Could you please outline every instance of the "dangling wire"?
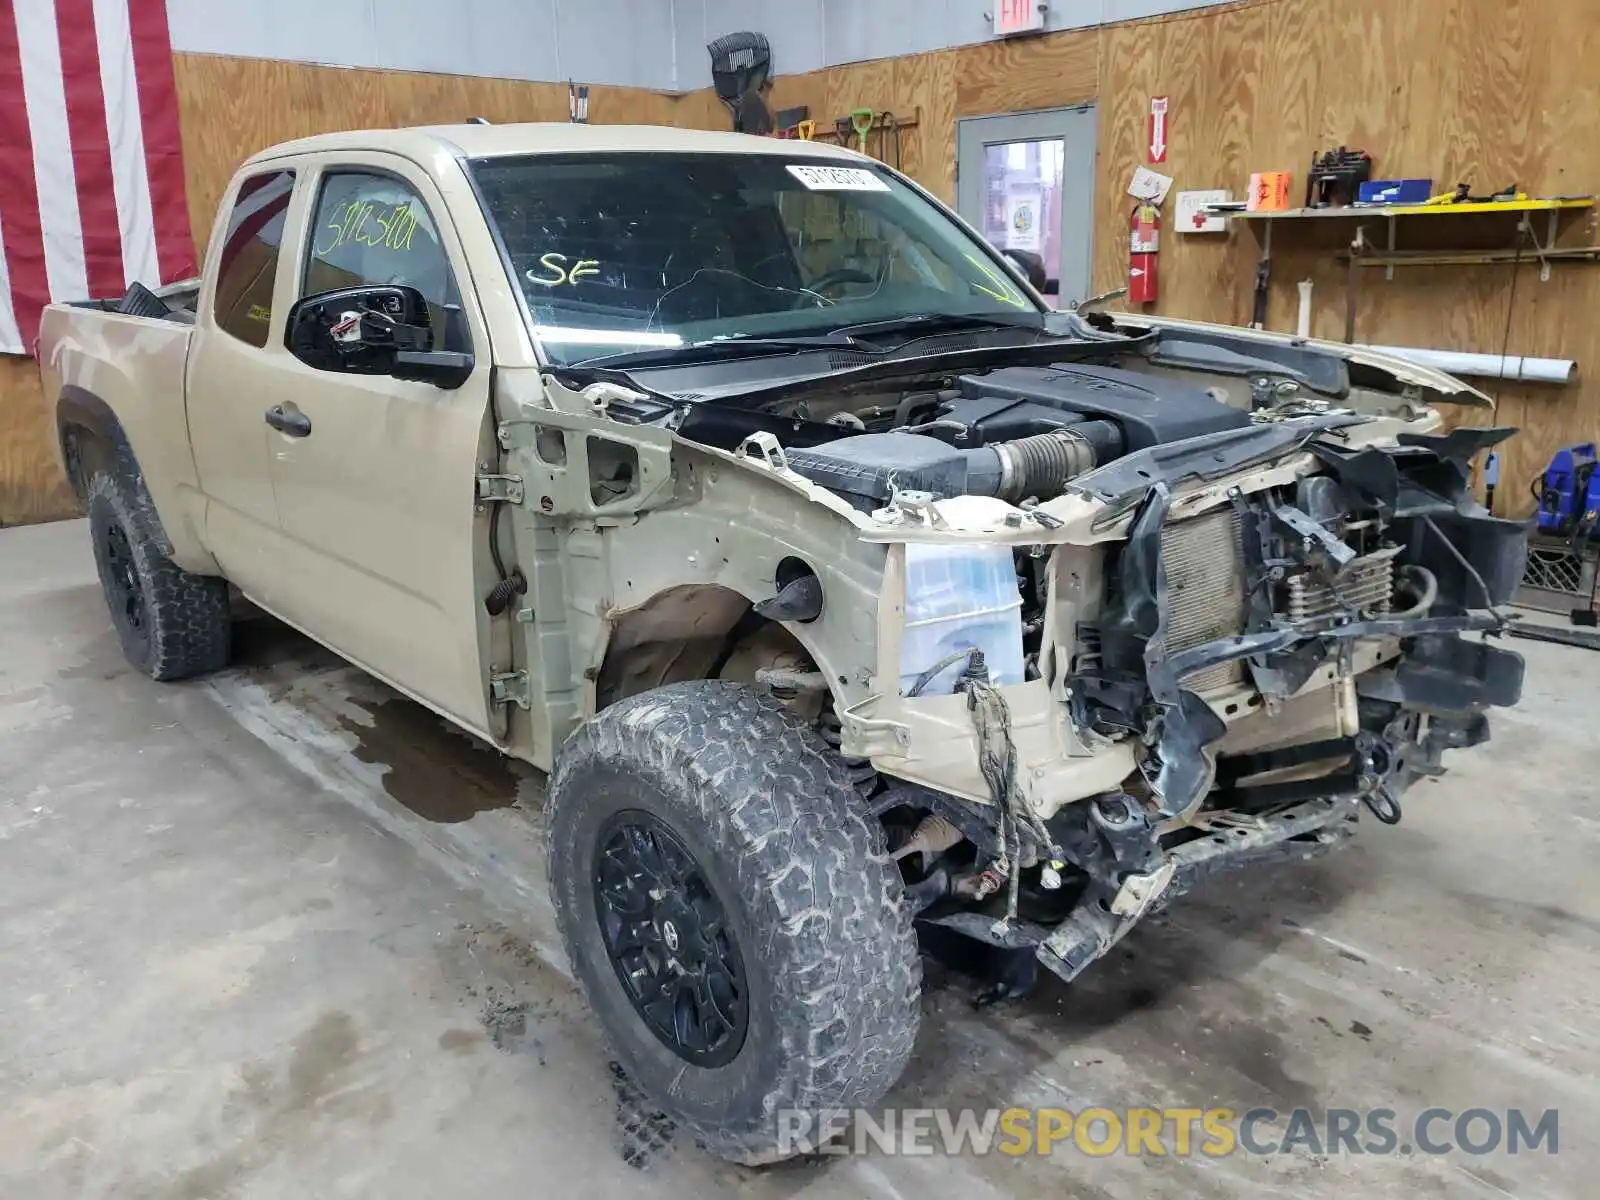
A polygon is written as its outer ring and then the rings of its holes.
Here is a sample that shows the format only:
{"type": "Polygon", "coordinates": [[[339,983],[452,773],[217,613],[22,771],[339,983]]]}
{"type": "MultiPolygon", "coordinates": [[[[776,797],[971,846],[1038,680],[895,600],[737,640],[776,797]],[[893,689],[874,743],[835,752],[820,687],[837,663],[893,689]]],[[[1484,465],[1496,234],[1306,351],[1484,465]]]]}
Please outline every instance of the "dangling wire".
{"type": "Polygon", "coordinates": [[[966,694],[978,742],[980,768],[997,809],[997,832],[1009,864],[1007,909],[1001,925],[1008,925],[1018,917],[1019,883],[1025,835],[1053,859],[1061,857],[1048,830],[1023,791],[1018,774],[1018,761],[1007,702],[996,687],[989,683],[982,650],[970,651],[969,665],[957,685],[957,690],[966,694]]]}

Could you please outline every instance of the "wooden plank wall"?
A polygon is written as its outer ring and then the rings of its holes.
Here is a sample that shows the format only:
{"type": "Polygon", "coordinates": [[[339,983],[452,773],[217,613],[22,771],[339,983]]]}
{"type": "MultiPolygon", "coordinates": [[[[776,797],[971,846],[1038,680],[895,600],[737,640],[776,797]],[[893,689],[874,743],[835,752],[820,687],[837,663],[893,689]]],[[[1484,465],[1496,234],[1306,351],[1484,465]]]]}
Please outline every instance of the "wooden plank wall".
{"type": "MultiPolygon", "coordinates": [[[[453,122],[480,115],[494,122],[568,119],[567,85],[468,77],[331,68],[284,62],[179,54],[175,58],[188,198],[195,243],[203,254],[218,201],[238,163],[261,148],[289,139],[333,130],[453,122]]],[[[33,360],[0,356],[0,524],[16,524],[75,515],[75,503],[54,460],[54,413],[43,401],[33,360]]],[[[682,124],[714,128],[712,108],[721,109],[710,92],[678,97],[636,89],[594,87],[590,96],[590,120],[597,123],[682,124]]]]}
{"type": "MultiPolygon", "coordinates": [[[[1022,41],[977,45],[779,78],[773,107],[805,104],[824,119],[860,106],[921,116],[902,139],[902,166],[937,194],[953,200],[957,119],[1095,101],[1100,107],[1093,277],[1097,288],[1116,286],[1125,276],[1128,175],[1142,161],[1149,96],[1171,97],[1169,170],[1180,187],[1232,187],[1239,195],[1251,169],[1290,169],[1301,186],[1312,150],[1346,143],[1368,149],[1383,175],[1422,175],[1490,191],[1512,181],[1536,194],[1600,192],[1600,148],[1589,135],[1600,99],[1600,0],[1246,0],[1234,6],[1022,41]]],[[[1370,269],[1362,277],[1356,336],[1363,341],[1497,353],[1506,340],[1513,352],[1578,359],[1581,383],[1573,387],[1491,386],[1501,397],[1500,421],[1523,428],[1506,455],[1503,494],[1518,502],[1554,447],[1600,436],[1600,336],[1589,314],[1600,310],[1600,264],[1558,264],[1548,284],[1529,266],[1406,268],[1390,283],[1370,269]]],[[[263,144],[320,130],[486,116],[492,120],[565,118],[565,85],[347,70],[199,56],[177,57],[190,200],[199,241],[235,162],[263,144]]],[[[0,362],[0,520],[36,519],[62,512],[66,498],[54,476],[43,409],[29,364],[0,362]]],[[[1255,242],[1242,228],[1222,238],[1164,240],[1160,313],[1234,323],[1248,320],[1255,242]]],[[[1312,254],[1279,236],[1268,324],[1292,329],[1299,279],[1316,281],[1316,335],[1342,336],[1345,271],[1331,258],[1332,244],[1312,254]]],[[[706,90],[678,98],[621,89],[594,89],[591,119],[726,128],[727,114],[706,90]]],[[[1600,242],[1591,218],[1567,231],[1571,243],[1600,242]]]]}
{"type": "MultiPolygon", "coordinates": [[[[1380,176],[1429,176],[1447,187],[1463,179],[1485,193],[1514,181],[1531,194],[1600,193],[1600,146],[1590,134],[1600,101],[1600,0],[1252,0],[1229,7],[1023,41],[984,44],[779,78],[774,107],[808,104],[814,117],[830,118],[861,106],[921,116],[918,128],[904,133],[903,167],[936,194],[954,201],[957,119],[1096,101],[1100,134],[1093,271],[1096,291],[1125,283],[1129,175],[1145,158],[1149,98],[1167,94],[1171,107],[1167,171],[1181,188],[1231,187],[1241,199],[1251,170],[1290,169],[1300,195],[1312,150],[1352,144],[1372,153],[1380,176]]],[[[1391,283],[1369,268],[1360,277],[1357,341],[1493,353],[1502,351],[1579,360],[1580,383],[1570,387],[1486,384],[1502,400],[1497,420],[1523,429],[1505,454],[1502,494],[1521,512],[1531,508],[1527,488],[1556,447],[1600,435],[1600,264],[1557,264],[1547,284],[1529,264],[1517,269],[1513,307],[1512,265],[1401,269],[1391,283]]],[[[1150,311],[1224,323],[1248,322],[1257,249],[1252,233],[1242,227],[1225,236],[1163,239],[1161,301],[1150,311]]],[[[1268,326],[1293,330],[1300,279],[1315,281],[1314,335],[1342,339],[1346,274],[1328,230],[1315,251],[1302,230],[1277,233],[1268,326]]],[[[1565,233],[1566,244],[1600,244],[1593,219],[1580,219],[1565,233]]],[[[1511,224],[1473,232],[1511,242],[1511,224]]]]}

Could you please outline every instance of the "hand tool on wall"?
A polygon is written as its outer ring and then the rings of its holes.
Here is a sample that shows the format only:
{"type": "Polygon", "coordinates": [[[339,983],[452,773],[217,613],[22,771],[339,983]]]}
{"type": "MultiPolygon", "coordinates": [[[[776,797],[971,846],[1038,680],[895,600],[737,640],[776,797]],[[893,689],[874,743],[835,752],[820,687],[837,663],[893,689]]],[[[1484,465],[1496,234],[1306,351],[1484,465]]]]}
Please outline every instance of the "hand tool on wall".
{"type": "Polygon", "coordinates": [[[856,149],[863,154],[869,153],[869,137],[874,125],[876,117],[874,110],[867,108],[861,108],[852,111],[849,115],[849,120],[856,138],[856,149]]]}
{"type": "Polygon", "coordinates": [[[1252,328],[1260,330],[1264,329],[1267,310],[1268,293],[1270,277],[1270,255],[1264,254],[1258,261],[1256,268],[1251,323],[1252,328]]]}
{"type": "Polygon", "coordinates": [[[729,109],[735,132],[769,135],[773,130],[773,118],[761,94],[769,84],[772,55],[768,39],[762,34],[747,31],[729,34],[710,42],[707,47],[712,60],[713,84],[719,97],[729,109]]]}
{"type": "Polygon", "coordinates": [[[1355,340],[1361,265],[1359,261],[1360,257],[1371,249],[1372,245],[1366,238],[1364,226],[1358,226],[1350,246],[1345,293],[1346,305],[1344,339],[1347,344],[1353,344],[1355,340]]]}
{"type": "Polygon", "coordinates": [[[1452,192],[1442,193],[1429,198],[1425,203],[1430,206],[1434,206],[1465,203],[1481,203],[1525,201],[1529,199],[1528,194],[1520,191],[1516,182],[1489,196],[1471,196],[1469,183],[1461,182],[1452,192]]]}
{"type": "Polygon", "coordinates": [[[775,136],[784,139],[800,139],[804,136],[801,131],[801,125],[809,123],[809,106],[797,106],[780,110],[775,115],[775,136]]]}
{"type": "Polygon", "coordinates": [[[887,142],[892,132],[893,148],[893,159],[892,164],[897,170],[901,168],[902,160],[901,122],[891,111],[885,111],[877,115],[877,120],[880,131],[880,158],[889,162],[887,155],[887,142]]]}
{"type": "Polygon", "coordinates": [[[878,132],[877,158],[901,167],[904,130],[916,128],[920,123],[920,108],[914,108],[909,115],[902,116],[888,110],[880,111],[862,108],[834,118],[829,122],[812,122],[812,136],[824,140],[833,140],[842,146],[852,146],[863,153],[872,154],[872,133],[878,132]],[[893,159],[889,158],[891,144],[893,159]]]}

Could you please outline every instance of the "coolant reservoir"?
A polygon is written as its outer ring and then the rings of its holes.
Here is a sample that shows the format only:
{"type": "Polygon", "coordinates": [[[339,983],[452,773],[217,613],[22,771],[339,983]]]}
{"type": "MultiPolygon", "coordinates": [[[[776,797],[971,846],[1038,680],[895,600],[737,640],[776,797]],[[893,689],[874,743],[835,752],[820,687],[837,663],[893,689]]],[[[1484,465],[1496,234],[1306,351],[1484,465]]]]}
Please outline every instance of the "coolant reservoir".
{"type": "MultiPolygon", "coordinates": [[[[1011,546],[979,543],[910,543],[906,544],[905,628],[901,642],[901,694],[910,694],[920,676],[957,652],[977,648],[983,652],[992,684],[1017,684],[1024,680],[1021,601],[1011,546]]],[[[954,528],[997,528],[1010,505],[980,497],[964,497],[937,503],[936,507],[954,528]],[[973,500],[999,505],[997,512],[979,511],[973,500]]],[[[923,686],[919,695],[950,694],[968,661],[958,657],[923,686]]]]}

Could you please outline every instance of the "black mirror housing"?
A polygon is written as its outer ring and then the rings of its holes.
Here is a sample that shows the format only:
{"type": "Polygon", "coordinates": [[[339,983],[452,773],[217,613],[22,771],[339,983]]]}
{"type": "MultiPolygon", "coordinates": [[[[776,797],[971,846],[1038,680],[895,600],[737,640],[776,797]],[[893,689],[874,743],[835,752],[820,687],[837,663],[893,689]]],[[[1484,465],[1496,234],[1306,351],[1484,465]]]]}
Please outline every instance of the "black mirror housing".
{"type": "Polygon", "coordinates": [[[427,303],[418,289],[405,285],[368,285],[315,294],[298,300],[289,311],[285,339],[288,350],[315,369],[354,374],[387,375],[400,379],[431,383],[448,390],[461,386],[473,371],[473,356],[467,353],[432,350],[433,334],[427,303]]]}
{"type": "Polygon", "coordinates": [[[400,350],[395,353],[391,374],[396,379],[429,383],[446,390],[454,390],[462,386],[470,377],[475,367],[474,355],[466,352],[421,350],[400,350]]]}

